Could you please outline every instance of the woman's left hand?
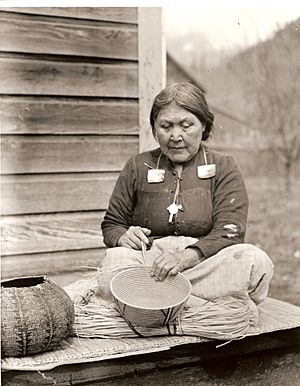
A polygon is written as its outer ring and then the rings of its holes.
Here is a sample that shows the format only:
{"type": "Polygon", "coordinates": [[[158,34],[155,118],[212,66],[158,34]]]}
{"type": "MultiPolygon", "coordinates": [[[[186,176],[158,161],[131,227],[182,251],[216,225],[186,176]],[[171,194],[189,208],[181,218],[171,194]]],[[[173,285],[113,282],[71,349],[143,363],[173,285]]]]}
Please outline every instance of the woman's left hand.
{"type": "Polygon", "coordinates": [[[165,252],[158,256],[154,261],[152,267],[151,276],[155,277],[156,281],[163,281],[168,276],[173,276],[180,272],[193,267],[199,263],[204,260],[200,252],[195,248],[188,248],[180,252],[171,253],[165,252]]]}

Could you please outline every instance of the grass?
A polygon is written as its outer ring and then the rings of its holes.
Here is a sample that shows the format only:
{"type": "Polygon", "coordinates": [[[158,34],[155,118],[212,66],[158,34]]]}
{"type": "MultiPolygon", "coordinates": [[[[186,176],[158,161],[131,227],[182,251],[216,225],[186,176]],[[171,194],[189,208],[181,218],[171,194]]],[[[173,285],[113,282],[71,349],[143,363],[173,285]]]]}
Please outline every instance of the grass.
{"type": "Polygon", "coordinates": [[[300,180],[294,185],[291,193],[287,194],[284,189],[283,182],[279,177],[275,178],[250,178],[246,179],[246,183],[250,201],[248,225],[246,236],[246,242],[254,244],[258,246],[268,253],[275,266],[273,278],[270,287],[269,296],[296,304],[300,306],[300,218],[299,192],[300,180]]]}

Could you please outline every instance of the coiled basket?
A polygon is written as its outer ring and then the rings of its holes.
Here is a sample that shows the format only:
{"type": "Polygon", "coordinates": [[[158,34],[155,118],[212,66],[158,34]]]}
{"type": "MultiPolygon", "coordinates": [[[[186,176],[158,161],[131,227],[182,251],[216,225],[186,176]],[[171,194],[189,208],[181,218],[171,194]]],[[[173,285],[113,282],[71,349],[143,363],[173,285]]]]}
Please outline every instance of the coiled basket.
{"type": "Polygon", "coordinates": [[[69,335],[74,322],[74,306],[72,301],[64,290],[45,276],[34,276],[30,277],[21,277],[10,280],[1,281],[1,334],[2,344],[1,353],[3,357],[8,356],[22,356],[35,354],[55,348],[61,341],[69,335]]]}
{"type": "Polygon", "coordinates": [[[139,326],[146,327],[162,327],[173,321],[178,315],[183,308],[191,293],[191,283],[183,274],[179,273],[176,276],[168,277],[162,282],[154,280],[150,275],[151,267],[142,266],[125,270],[115,275],[111,281],[110,286],[118,310],[130,327],[135,327],[139,326]]]}

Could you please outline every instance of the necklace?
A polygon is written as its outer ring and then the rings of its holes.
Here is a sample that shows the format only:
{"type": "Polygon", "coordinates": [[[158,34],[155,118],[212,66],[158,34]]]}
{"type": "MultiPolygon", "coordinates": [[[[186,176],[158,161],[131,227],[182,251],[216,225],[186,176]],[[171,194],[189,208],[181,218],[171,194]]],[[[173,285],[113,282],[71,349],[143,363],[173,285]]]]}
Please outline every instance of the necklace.
{"type": "Polygon", "coordinates": [[[174,216],[178,213],[179,210],[182,210],[182,206],[181,204],[177,204],[180,187],[180,183],[182,170],[182,165],[179,165],[179,168],[175,171],[177,171],[177,178],[176,187],[172,204],[170,204],[167,208],[167,209],[169,213],[169,223],[172,223],[173,221],[174,216]]]}

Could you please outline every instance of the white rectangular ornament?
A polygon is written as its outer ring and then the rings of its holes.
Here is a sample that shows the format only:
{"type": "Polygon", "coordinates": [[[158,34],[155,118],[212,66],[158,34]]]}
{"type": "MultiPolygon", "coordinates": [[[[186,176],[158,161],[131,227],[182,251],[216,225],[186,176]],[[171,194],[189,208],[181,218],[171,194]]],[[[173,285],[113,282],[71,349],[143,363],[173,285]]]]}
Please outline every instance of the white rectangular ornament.
{"type": "Polygon", "coordinates": [[[201,165],[197,167],[197,174],[199,178],[204,179],[210,178],[215,176],[216,170],[216,165],[214,164],[209,164],[207,165],[201,165]]]}
{"type": "Polygon", "coordinates": [[[150,183],[160,183],[164,181],[165,174],[165,170],[163,169],[152,169],[148,170],[147,178],[147,182],[150,183]]]}

